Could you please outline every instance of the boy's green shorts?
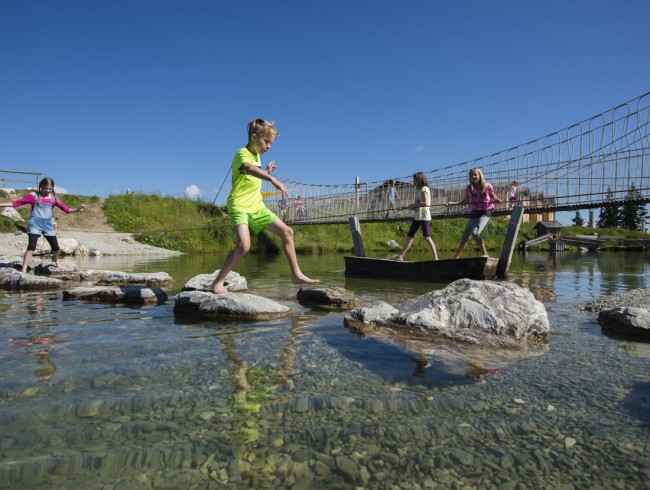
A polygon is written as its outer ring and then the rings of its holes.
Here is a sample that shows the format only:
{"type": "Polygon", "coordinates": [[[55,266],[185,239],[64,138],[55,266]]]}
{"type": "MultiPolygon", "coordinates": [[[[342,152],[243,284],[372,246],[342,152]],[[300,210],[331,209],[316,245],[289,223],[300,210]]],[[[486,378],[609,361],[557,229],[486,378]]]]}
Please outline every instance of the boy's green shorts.
{"type": "Polygon", "coordinates": [[[233,228],[238,225],[245,224],[255,233],[258,233],[279,218],[267,208],[263,208],[258,211],[250,213],[234,211],[229,214],[233,228]]]}

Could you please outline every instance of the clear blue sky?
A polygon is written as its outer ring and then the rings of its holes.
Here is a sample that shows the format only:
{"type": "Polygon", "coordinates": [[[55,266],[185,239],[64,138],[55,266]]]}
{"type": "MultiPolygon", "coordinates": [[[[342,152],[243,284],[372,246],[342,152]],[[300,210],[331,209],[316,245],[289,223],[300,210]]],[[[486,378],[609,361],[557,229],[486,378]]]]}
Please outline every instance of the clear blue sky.
{"type": "Polygon", "coordinates": [[[281,134],[263,161],[276,160],[279,176],[308,183],[333,184],[380,180],[443,167],[518,145],[590,117],[650,90],[650,0],[514,0],[510,1],[340,0],[219,1],[215,0],[1,0],[0,5],[0,169],[43,172],[70,193],[104,196],[131,188],[135,191],[180,196],[188,186],[195,185],[211,200],[226,175],[235,150],[246,143],[246,123],[257,116],[275,121],[281,134]]]}

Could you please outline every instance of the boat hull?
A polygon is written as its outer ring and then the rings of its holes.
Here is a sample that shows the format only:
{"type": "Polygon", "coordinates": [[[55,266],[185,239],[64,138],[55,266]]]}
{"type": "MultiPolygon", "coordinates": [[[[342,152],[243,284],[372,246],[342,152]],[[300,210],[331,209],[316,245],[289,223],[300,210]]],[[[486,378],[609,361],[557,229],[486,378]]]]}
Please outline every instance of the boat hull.
{"type": "Polygon", "coordinates": [[[345,256],[345,276],[372,277],[387,279],[400,279],[419,280],[437,282],[451,282],[458,279],[465,278],[480,280],[496,276],[498,258],[477,257],[460,259],[449,259],[434,261],[396,261],[384,259],[350,256],[345,256]]]}

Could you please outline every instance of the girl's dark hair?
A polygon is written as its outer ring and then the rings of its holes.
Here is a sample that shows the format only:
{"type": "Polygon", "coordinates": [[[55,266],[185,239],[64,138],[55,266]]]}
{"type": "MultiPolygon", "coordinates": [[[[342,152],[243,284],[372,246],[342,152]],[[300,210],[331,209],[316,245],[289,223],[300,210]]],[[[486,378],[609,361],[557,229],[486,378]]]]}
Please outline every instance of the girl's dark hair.
{"type": "Polygon", "coordinates": [[[428,187],[428,181],[424,173],[422,172],[418,172],[413,175],[413,177],[416,187],[420,188],[424,187],[428,187]]]}

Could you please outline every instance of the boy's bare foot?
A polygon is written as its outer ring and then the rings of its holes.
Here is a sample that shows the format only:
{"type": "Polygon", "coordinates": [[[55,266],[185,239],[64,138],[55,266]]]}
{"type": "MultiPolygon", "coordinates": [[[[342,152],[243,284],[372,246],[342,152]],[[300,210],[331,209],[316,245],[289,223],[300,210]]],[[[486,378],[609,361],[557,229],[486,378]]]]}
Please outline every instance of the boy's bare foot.
{"type": "Polygon", "coordinates": [[[220,284],[213,284],[211,288],[211,293],[219,295],[228,294],[229,292],[225,287],[224,285],[220,284]]]}
{"type": "Polygon", "coordinates": [[[398,261],[403,261],[403,258],[398,255],[394,256],[389,260],[398,261]]]}
{"type": "Polygon", "coordinates": [[[292,283],[295,284],[315,284],[320,283],[320,280],[316,279],[312,279],[308,277],[303,274],[303,275],[293,277],[292,279],[292,283]]]}

